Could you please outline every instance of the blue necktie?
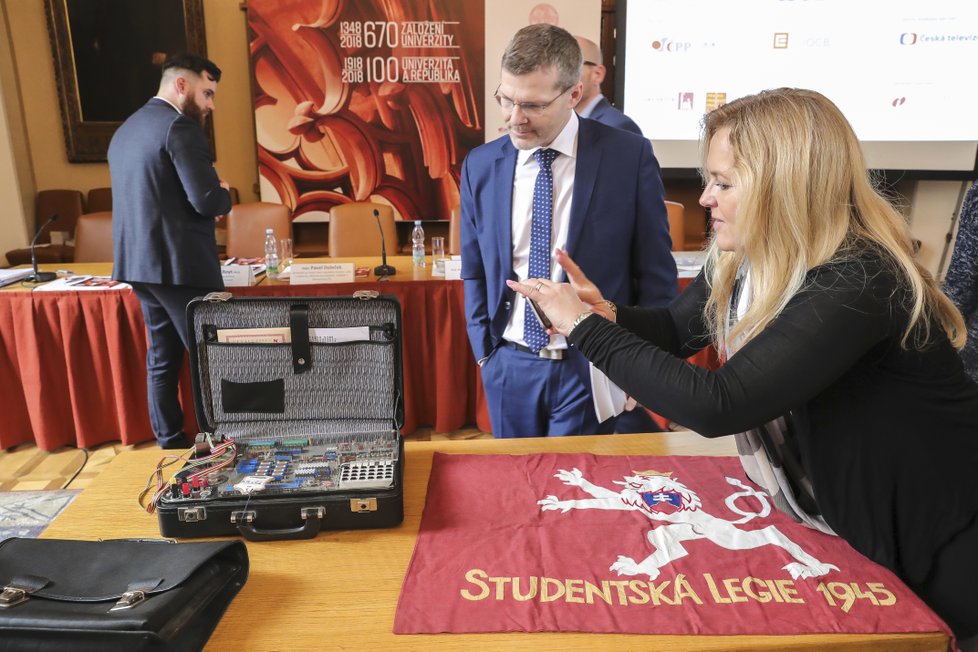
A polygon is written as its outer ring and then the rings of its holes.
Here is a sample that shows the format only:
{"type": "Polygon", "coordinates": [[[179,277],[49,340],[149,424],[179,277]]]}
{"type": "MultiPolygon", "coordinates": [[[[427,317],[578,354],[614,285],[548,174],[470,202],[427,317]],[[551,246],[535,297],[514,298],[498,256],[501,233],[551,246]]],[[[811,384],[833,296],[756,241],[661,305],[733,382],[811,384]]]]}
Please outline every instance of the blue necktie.
{"type": "MultiPolygon", "coordinates": [[[[538,149],[534,155],[540,167],[534,186],[529,261],[528,278],[550,279],[552,214],[553,210],[553,179],[551,164],[558,154],[556,150],[538,149]]],[[[524,322],[524,339],[531,350],[536,353],[549,343],[549,337],[536,318],[527,302],[525,307],[524,322]]]]}

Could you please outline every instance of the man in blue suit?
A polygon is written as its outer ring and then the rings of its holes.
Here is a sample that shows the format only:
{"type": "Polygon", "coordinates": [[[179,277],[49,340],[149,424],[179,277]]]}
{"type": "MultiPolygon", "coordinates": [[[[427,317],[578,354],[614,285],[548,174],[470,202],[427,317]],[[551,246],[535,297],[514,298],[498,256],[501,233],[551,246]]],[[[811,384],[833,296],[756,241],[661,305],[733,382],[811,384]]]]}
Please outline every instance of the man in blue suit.
{"type": "Polygon", "coordinates": [[[582,97],[575,109],[579,116],[592,119],[607,125],[642,135],[641,129],[634,121],[612,105],[602,94],[600,85],[604,80],[606,72],[600,48],[592,41],[580,36],[575,36],[582,51],[583,63],[581,82],[583,86],[582,97]]]}
{"type": "Polygon", "coordinates": [[[659,169],[647,139],[579,117],[573,111],[581,96],[581,51],[571,34],[547,23],[521,28],[507,47],[502,60],[501,82],[495,94],[508,128],[508,135],[472,150],[463,164],[461,184],[461,251],[468,333],[473,352],[480,365],[494,435],[500,437],[577,435],[612,431],[613,418],[599,424],[593,402],[591,372],[588,362],[560,336],[542,334],[524,300],[506,287],[505,280],[544,276],[562,282],[566,274],[552,261],[555,248],[565,248],[611,302],[662,307],[677,295],[676,267],[670,252],[668,224],[659,169]]]}
{"type": "Polygon", "coordinates": [[[185,308],[190,299],[224,288],[215,238],[215,218],[230,211],[231,202],[227,184],[220,181],[211,161],[210,149],[203,127],[214,106],[214,95],[222,71],[211,61],[193,54],[178,54],[165,60],[158,94],[124,122],[111,139],[108,154],[112,184],[113,212],[114,278],[132,284],[141,305],[148,336],[147,370],[150,419],[155,436],[161,448],[184,448],[191,443],[182,428],[184,419],[178,397],[178,377],[186,351],[193,342],[187,331],[185,308]]]}

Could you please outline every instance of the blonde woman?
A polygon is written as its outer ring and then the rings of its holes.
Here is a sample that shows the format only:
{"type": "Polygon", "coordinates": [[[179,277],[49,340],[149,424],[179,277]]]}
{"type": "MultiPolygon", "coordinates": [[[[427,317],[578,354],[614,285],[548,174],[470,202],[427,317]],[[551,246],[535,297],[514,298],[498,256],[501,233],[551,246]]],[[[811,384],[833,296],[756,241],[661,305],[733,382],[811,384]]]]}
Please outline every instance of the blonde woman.
{"type": "Polygon", "coordinates": [[[966,338],[962,316],[913,258],[911,239],[903,218],[871,187],[857,138],[839,109],[821,94],[805,90],[781,89],[739,99],[708,114],[704,122],[704,191],[699,202],[711,212],[713,234],[704,271],[668,309],[619,308],[606,301],[563,251],[557,255],[571,285],[536,278],[509,286],[539,303],[559,333],[627,392],[649,408],[708,437],[734,434],[747,476],[770,492],[781,509],[815,529],[842,536],[860,552],[896,572],[964,639],[978,634],[978,554],[978,386],[967,377],[955,350],[966,338]],[[694,367],[683,359],[712,342],[726,360],[716,372],[694,367]]]}

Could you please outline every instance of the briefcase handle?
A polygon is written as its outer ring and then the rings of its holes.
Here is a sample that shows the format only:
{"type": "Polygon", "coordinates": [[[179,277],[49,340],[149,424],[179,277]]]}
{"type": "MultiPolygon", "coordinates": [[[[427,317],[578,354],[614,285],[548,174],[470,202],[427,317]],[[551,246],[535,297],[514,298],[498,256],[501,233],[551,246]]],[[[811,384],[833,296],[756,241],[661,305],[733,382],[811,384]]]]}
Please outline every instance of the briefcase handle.
{"type": "Polygon", "coordinates": [[[325,508],[320,507],[301,508],[300,514],[305,523],[301,526],[290,528],[269,529],[256,527],[253,523],[255,512],[236,513],[232,514],[232,521],[236,524],[241,536],[250,541],[262,541],[310,539],[316,537],[320,531],[325,515],[325,508]]]}

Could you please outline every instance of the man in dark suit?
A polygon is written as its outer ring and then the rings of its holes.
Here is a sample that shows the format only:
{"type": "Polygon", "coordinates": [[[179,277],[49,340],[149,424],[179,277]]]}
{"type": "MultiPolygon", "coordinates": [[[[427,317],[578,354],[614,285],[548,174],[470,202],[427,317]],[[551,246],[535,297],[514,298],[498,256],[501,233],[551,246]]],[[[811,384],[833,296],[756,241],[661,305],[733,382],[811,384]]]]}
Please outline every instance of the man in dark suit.
{"type": "Polygon", "coordinates": [[[610,126],[643,135],[642,131],[634,121],[612,105],[603,95],[600,86],[605,77],[606,71],[600,49],[593,41],[580,36],[575,36],[582,51],[583,63],[581,80],[583,87],[582,97],[575,109],[581,117],[589,118],[610,126]]]}
{"type": "Polygon", "coordinates": [[[108,151],[113,200],[114,279],[131,283],[141,304],[149,341],[147,367],[150,420],[156,438],[161,448],[183,448],[191,444],[183,430],[184,419],[178,397],[178,378],[186,350],[193,343],[187,331],[185,308],[190,299],[224,288],[215,240],[215,218],[230,211],[231,202],[227,184],[220,181],[211,161],[210,149],[203,127],[214,106],[214,95],[222,71],[212,62],[195,54],[178,54],[165,60],[158,94],[125,121],[112,138],[108,151]]]}
{"type": "Polygon", "coordinates": [[[584,357],[559,336],[549,336],[540,329],[526,301],[509,290],[504,281],[540,276],[564,281],[565,273],[552,261],[555,248],[565,248],[610,301],[649,306],[665,305],[677,295],[676,267],[671,254],[662,182],[649,140],[575,115],[574,108],[581,97],[581,50],[570,33],[547,23],[524,27],[514,37],[503,54],[501,82],[495,94],[508,128],[508,135],[472,150],[463,164],[461,187],[461,251],[468,333],[473,352],[480,365],[494,435],[498,437],[576,435],[611,431],[613,419],[599,423],[592,394],[592,370],[584,357]]]}

